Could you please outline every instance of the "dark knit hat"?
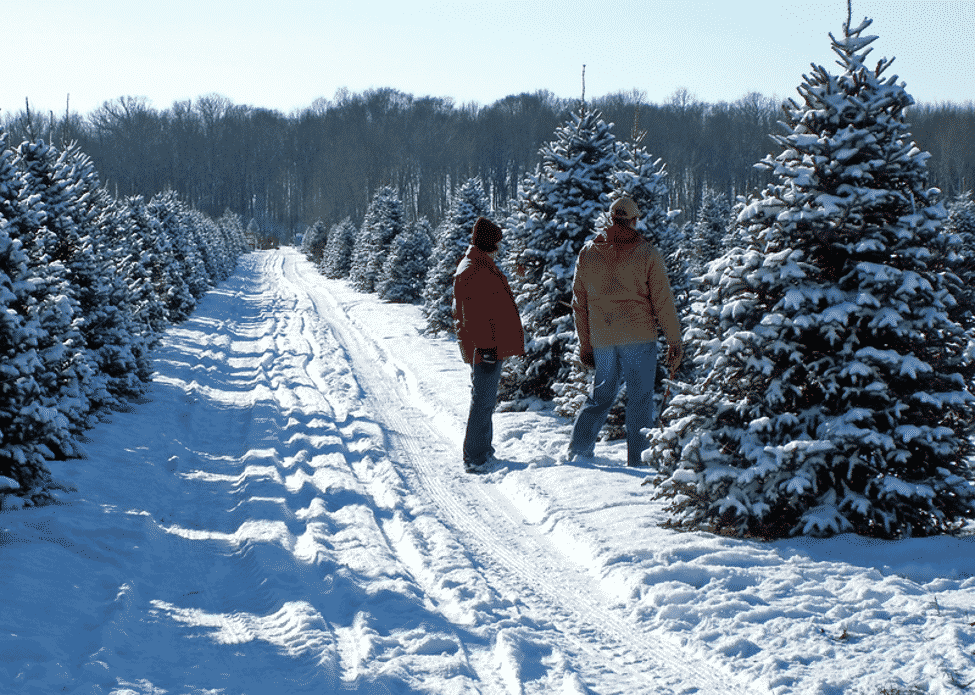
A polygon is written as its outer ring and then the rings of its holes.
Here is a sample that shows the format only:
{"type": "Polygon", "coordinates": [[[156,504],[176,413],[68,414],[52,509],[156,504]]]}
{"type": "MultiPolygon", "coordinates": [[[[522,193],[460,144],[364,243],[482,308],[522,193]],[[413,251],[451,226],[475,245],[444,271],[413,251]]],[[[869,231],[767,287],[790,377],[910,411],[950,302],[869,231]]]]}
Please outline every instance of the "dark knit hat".
{"type": "Polygon", "coordinates": [[[491,221],[483,217],[478,218],[473,227],[471,244],[488,253],[495,251],[503,236],[501,228],[491,221]]]}

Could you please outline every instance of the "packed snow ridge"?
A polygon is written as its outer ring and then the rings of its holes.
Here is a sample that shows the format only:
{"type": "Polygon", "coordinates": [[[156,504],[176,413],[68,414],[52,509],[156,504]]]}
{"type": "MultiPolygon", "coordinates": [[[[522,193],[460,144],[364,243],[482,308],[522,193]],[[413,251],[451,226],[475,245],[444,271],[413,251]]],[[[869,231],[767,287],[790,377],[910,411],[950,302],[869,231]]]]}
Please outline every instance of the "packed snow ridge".
{"type": "Polygon", "coordinates": [[[458,693],[956,693],[972,690],[974,679],[974,535],[882,542],[845,534],[829,540],[797,539],[765,543],[663,529],[664,511],[641,484],[645,473],[627,468],[623,442],[602,442],[593,463],[558,464],[571,424],[548,409],[495,415],[499,468],[483,477],[463,474],[459,448],[467,412],[468,374],[453,340],[420,335],[425,323],[418,305],[389,304],[323,277],[293,248],[243,256],[236,275],[206,295],[189,321],[168,330],[156,357],[156,376],[147,398],[90,431],[85,458],[54,464],[55,478],[76,488],[59,505],[0,513],[0,693],[458,693]]]}

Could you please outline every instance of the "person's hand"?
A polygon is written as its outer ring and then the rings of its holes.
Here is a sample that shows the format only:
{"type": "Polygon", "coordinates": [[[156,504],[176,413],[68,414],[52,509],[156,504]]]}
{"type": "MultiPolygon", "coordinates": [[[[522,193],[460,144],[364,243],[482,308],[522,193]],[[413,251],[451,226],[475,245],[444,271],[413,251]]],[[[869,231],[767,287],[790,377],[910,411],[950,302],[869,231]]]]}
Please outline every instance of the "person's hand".
{"type": "Polygon", "coordinates": [[[669,372],[670,377],[674,377],[682,361],[684,353],[681,343],[674,345],[669,345],[665,362],[669,372]]]}
{"type": "Polygon", "coordinates": [[[497,348],[490,348],[488,349],[483,349],[479,350],[481,357],[482,362],[490,365],[494,365],[498,361],[497,348]]]}
{"type": "Polygon", "coordinates": [[[586,368],[591,369],[595,368],[595,364],[593,352],[592,350],[586,350],[588,351],[581,350],[580,355],[580,363],[586,368]]]}

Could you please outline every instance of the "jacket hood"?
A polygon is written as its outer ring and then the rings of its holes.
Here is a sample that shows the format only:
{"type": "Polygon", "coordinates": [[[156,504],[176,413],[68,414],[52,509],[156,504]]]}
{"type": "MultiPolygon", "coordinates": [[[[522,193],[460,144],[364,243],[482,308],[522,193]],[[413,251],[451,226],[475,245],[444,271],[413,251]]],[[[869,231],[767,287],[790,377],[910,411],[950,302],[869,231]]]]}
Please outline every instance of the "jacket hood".
{"type": "Polygon", "coordinates": [[[591,241],[596,250],[601,254],[612,253],[615,260],[619,257],[621,252],[629,252],[646,240],[640,233],[631,228],[616,223],[607,228],[591,241]]]}
{"type": "Polygon", "coordinates": [[[594,238],[594,244],[612,246],[619,248],[626,248],[635,246],[645,241],[644,237],[634,229],[620,224],[614,223],[594,238]]]}

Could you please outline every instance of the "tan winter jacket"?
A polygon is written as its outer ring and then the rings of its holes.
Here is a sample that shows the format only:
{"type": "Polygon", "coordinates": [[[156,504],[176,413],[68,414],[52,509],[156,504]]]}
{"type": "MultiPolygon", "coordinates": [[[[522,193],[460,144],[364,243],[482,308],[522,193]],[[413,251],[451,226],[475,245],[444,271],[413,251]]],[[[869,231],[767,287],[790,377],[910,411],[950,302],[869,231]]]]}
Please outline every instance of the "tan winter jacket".
{"type": "Polygon", "coordinates": [[[615,224],[587,243],[579,254],[574,274],[573,303],[574,319],[582,356],[592,355],[593,348],[657,341],[659,328],[663,331],[669,346],[681,346],[681,331],[672,293],[662,257],[655,245],[630,228],[615,224]]]}
{"type": "Polygon", "coordinates": [[[495,348],[499,359],[524,354],[524,333],[519,313],[506,277],[487,253],[474,246],[470,246],[458,267],[454,276],[453,315],[456,333],[465,363],[477,364],[482,360],[478,350],[495,348]]]}

